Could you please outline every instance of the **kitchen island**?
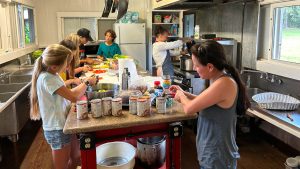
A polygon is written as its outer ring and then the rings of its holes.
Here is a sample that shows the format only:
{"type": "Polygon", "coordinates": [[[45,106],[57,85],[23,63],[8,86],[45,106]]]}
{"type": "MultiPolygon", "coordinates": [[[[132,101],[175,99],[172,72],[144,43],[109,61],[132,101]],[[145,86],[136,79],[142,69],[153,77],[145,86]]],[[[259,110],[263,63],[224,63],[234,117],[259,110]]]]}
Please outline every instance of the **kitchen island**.
{"type": "Polygon", "coordinates": [[[75,106],[73,105],[68,115],[64,129],[64,133],[69,134],[80,134],[80,144],[82,164],[82,169],[96,169],[96,146],[103,143],[113,141],[120,141],[136,139],[143,137],[159,136],[166,135],[166,168],[174,167],[175,169],[179,169],[180,167],[181,138],[183,131],[180,121],[198,118],[196,114],[190,115],[186,115],[183,110],[182,106],[179,102],[174,102],[172,107],[168,108],[166,114],[158,114],[153,107],[150,116],[144,117],[140,117],[129,113],[128,108],[123,108],[123,115],[119,117],[110,116],[106,116],[98,118],[92,118],[90,113],[88,119],[82,120],[78,120],[76,117],[75,106]]]}

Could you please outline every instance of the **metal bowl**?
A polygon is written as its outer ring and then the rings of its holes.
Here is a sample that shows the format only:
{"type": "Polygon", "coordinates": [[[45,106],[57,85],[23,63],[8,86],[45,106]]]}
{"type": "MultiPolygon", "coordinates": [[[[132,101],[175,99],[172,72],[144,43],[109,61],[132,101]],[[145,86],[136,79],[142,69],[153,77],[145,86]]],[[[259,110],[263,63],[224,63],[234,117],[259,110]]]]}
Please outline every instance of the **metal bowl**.
{"type": "Polygon", "coordinates": [[[118,95],[119,91],[119,86],[118,84],[108,83],[97,83],[96,85],[92,86],[88,89],[86,93],[87,93],[87,97],[89,100],[96,99],[101,99],[105,97],[113,97],[117,95],[118,95]],[[99,90],[106,90],[106,92],[99,92],[99,90]]]}

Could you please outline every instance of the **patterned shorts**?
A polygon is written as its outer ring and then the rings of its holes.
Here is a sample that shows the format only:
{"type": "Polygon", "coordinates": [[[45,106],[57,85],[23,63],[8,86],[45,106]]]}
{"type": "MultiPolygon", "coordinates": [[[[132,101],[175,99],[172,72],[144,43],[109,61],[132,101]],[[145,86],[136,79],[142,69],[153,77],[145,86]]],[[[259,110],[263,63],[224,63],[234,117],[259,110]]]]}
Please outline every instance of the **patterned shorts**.
{"type": "Polygon", "coordinates": [[[51,131],[44,131],[44,135],[46,140],[51,147],[52,150],[56,150],[61,149],[65,146],[69,144],[70,144],[71,140],[71,135],[65,134],[64,134],[62,130],[55,130],[51,131]]]}

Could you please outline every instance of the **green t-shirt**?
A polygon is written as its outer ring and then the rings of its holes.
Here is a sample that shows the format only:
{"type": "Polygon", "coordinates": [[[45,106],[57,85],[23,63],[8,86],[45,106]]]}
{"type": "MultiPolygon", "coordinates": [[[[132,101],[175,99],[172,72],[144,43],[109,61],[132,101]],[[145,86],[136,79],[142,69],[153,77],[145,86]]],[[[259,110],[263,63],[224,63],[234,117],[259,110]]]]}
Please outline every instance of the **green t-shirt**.
{"type": "Polygon", "coordinates": [[[116,54],[119,54],[120,56],[121,52],[120,49],[118,45],[119,44],[113,43],[109,46],[104,43],[100,43],[98,50],[97,55],[104,56],[106,58],[114,58],[112,57],[116,54]]]}

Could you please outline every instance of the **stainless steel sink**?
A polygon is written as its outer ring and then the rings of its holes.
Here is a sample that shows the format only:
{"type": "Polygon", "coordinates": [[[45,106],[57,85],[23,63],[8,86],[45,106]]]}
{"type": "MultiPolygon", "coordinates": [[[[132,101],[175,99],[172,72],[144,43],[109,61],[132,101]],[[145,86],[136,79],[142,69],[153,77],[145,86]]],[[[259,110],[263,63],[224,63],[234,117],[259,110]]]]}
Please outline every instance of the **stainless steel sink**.
{"type": "Polygon", "coordinates": [[[0,89],[2,93],[0,93],[0,105],[2,108],[3,104],[8,104],[8,106],[1,112],[0,113],[0,136],[8,136],[8,137],[11,141],[16,142],[18,141],[18,134],[20,130],[21,130],[28,120],[29,118],[30,103],[29,102],[28,95],[30,87],[30,85],[27,87],[22,91],[19,90],[29,83],[21,84],[23,83],[19,84],[10,84],[0,85],[0,89]],[[18,95],[15,100],[11,101],[7,101],[15,95],[18,95]],[[12,92],[7,92],[9,91],[14,91],[12,92]]]}
{"type": "Polygon", "coordinates": [[[259,88],[247,88],[247,92],[251,102],[254,102],[252,98],[252,96],[256,95],[257,94],[266,92],[266,91],[259,88]]]}
{"type": "Polygon", "coordinates": [[[29,83],[13,83],[11,84],[0,84],[0,93],[15,92],[17,92],[29,83]]]}
{"type": "Polygon", "coordinates": [[[30,82],[32,77],[32,75],[10,75],[9,78],[9,83],[19,83],[30,82]]]}
{"type": "Polygon", "coordinates": [[[11,98],[15,93],[16,92],[9,92],[5,93],[0,93],[0,103],[2,103],[2,104],[11,98]]]}
{"type": "Polygon", "coordinates": [[[20,70],[18,70],[12,73],[11,75],[32,75],[33,71],[33,68],[20,68],[20,70]]]}

